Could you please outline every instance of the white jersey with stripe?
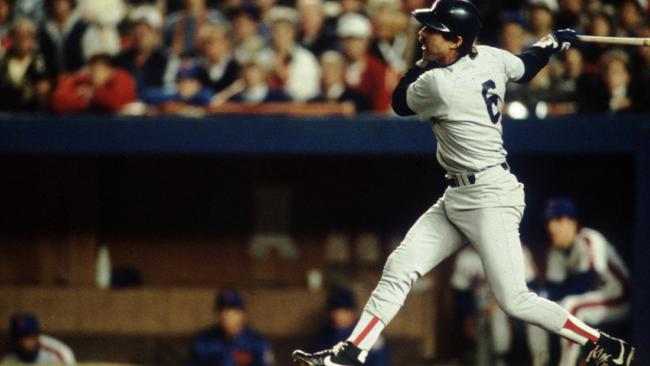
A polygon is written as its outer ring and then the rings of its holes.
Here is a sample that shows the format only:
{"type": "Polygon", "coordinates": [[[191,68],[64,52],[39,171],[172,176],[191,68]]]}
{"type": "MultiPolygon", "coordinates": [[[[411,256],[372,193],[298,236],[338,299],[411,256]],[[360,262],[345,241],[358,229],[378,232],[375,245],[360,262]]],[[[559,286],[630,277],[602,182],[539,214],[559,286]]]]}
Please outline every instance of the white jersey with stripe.
{"type": "MultiPolygon", "coordinates": [[[[44,335],[40,335],[39,338],[40,348],[36,360],[31,364],[52,365],[75,365],[76,363],[75,357],[71,349],[66,345],[60,341],[50,336],[44,335]]],[[[2,363],[15,364],[23,364],[15,354],[9,354],[2,359],[2,363]]]]}
{"type": "Polygon", "coordinates": [[[477,172],[504,162],[507,154],[503,146],[501,118],[507,82],[519,80],[524,74],[525,69],[523,61],[507,51],[487,46],[477,46],[478,54],[472,58],[468,54],[449,66],[428,70],[407,88],[407,106],[415,112],[420,120],[432,122],[434,132],[437,142],[437,158],[442,167],[452,174],[477,172]]]}
{"type": "Polygon", "coordinates": [[[582,228],[577,234],[572,247],[566,252],[556,249],[551,249],[547,261],[547,280],[554,282],[564,282],[569,275],[583,273],[593,270],[599,275],[599,283],[595,290],[604,292],[611,296],[618,296],[622,295],[629,276],[629,271],[618,253],[602,234],[595,230],[588,228],[582,228]]]}

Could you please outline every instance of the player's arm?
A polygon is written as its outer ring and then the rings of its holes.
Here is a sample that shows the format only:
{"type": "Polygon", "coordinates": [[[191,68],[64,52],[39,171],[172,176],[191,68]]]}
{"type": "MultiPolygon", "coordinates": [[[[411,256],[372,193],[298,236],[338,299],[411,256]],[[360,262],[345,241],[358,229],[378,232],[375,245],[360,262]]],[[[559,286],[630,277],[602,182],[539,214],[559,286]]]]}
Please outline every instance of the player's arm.
{"type": "Polygon", "coordinates": [[[538,72],[547,64],[551,56],[554,54],[567,49],[576,43],[576,31],[572,29],[563,29],[554,31],[541,39],[518,55],[524,65],[524,73],[522,77],[515,81],[519,83],[527,82],[533,79],[538,72]]]}
{"type": "Polygon", "coordinates": [[[427,69],[418,65],[420,61],[416,65],[409,69],[407,73],[403,75],[398,84],[395,88],[392,94],[391,103],[393,109],[398,115],[403,116],[415,115],[416,113],[407,105],[407,91],[409,86],[418,79],[418,77],[428,70],[427,69]]]}
{"type": "Polygon", "coordinates": [[[594,289],[595,286],[599,277],[598,273],[592,269],[586,270],[588,271],[572,274],[563,282],[548,282],[545,288],[548,294],[548,298],[552,300],[559,300],[570,295],[574,295],[583,294],[594,289]]]}

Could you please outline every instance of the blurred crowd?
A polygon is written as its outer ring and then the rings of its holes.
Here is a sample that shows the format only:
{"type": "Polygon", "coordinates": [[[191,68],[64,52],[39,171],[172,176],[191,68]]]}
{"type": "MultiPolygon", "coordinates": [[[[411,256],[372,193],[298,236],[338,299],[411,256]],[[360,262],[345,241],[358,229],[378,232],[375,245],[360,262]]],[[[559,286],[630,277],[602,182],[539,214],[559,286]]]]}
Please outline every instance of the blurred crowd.
{"type": "MultiPolygon", "coordinates": [[[[409,14],[413,9],[431,6],[431,0],[48,0],[0,0],[0,111],[52,111],[58,113],[117,113],[131,115],[171,114],[200,115],[239,105],[243,113],[252,104],[292,102],[337,102],[352,105],[357,112],[390,113],[390,95],[400,76],[420,57],[417,36],[419,25],[409,14]]],[[[514,118],[580,113],[641,113],[650,110],[650,47],[621,47],[583,43],[553,60],[529,85],[510,85],[505,112],[514,118]]],[[[484,27],[478,42],[503,48],[516,54],[556,28],[574,28],[583,35],[650,37],[649,5],[647,0],[501,0],[475,2],[483,13],[484,27]]]]}

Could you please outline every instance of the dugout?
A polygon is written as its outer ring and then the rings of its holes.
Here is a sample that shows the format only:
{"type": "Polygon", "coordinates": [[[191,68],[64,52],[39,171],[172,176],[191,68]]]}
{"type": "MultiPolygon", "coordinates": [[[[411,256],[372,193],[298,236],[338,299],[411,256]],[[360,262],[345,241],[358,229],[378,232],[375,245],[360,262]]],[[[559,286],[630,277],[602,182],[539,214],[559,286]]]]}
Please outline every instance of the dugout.
{"type": "MultiPolygon", "coordinates": [[[[335,229],[356,236],[367,231],[379,236],[382,257],[417,216],[444,190],[443,174],[433,156],[435,146],[429,126],[414,121],[383,117],[267,117],[217,116],[205,119],[77,117],[3,117],[0,121],[0,167],[5,174],[0,188],[1,224],[0,286],[11,299],[28,286],[44,302],[53,285],[64,291],[93,286],[95,247],[107,243],[114,263],[129,262],[140,269],[145,288],[191,288],[232,284],[261,288],[303,287],[306,271],[319,264],[322,239],[335,229]],[[272,261],[263,263],[236,260],[256,227],[254,193],[259,186],[289,189],[288,221],[282,225],[298,243],[306,260],[289,269],[272,261]]],[[[647,287],[650,227],[650,125],[644,117],[579,116],[545,120],[504,121],[504,132],[511,168],[526,186],[527,207],[522,226],[522,238],[534,246],[545,241],[538,214],[548,194],[563,194],[575,197],[584,223],[604,232],[622,253],[633,272],[634,296],[634,337],[640,364],[650,363],[648,349],[650,321],[646,311],[650,301],[647,287]]],[[[371,285],[381,269],[376,265],[351,269],[361,284],[371,285]]],[[[437,337],[425,352],[442,352],[452,347],[444,337],[437,337]]],[[[433,302],[440,310],[449,306],[449,299],[439,295],[433,302]]],[[[443,265],[436,281],[443,283],[449,269],[443,265]]],[[[441,329],[445,321],[428,320],[441,329]]],[[[27,300],[15,306],[30,306],[27,300]]]]}

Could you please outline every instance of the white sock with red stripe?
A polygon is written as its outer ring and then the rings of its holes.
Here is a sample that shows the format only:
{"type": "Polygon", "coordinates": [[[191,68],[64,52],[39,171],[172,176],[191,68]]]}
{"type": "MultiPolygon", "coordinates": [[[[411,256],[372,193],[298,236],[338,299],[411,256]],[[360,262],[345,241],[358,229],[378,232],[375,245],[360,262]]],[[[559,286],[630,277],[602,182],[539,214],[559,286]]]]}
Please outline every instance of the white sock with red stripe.
{"type": "Polygon", "coordinates": [[[381,334],[385,326],[378,317],[364,311],[350,336],[347,340],[363,350],[368,351],[371,349],[381,334]]]}
{"type": "Polygon", "coordinates": [[[596,343],[600,337],[600,333],[596,329],[592,328],[583,322],[573,316],[569,314],[569,315],[563,327],[559,333],[562,337],[579,344],[584,345],[589,341],[596,343]]]}

